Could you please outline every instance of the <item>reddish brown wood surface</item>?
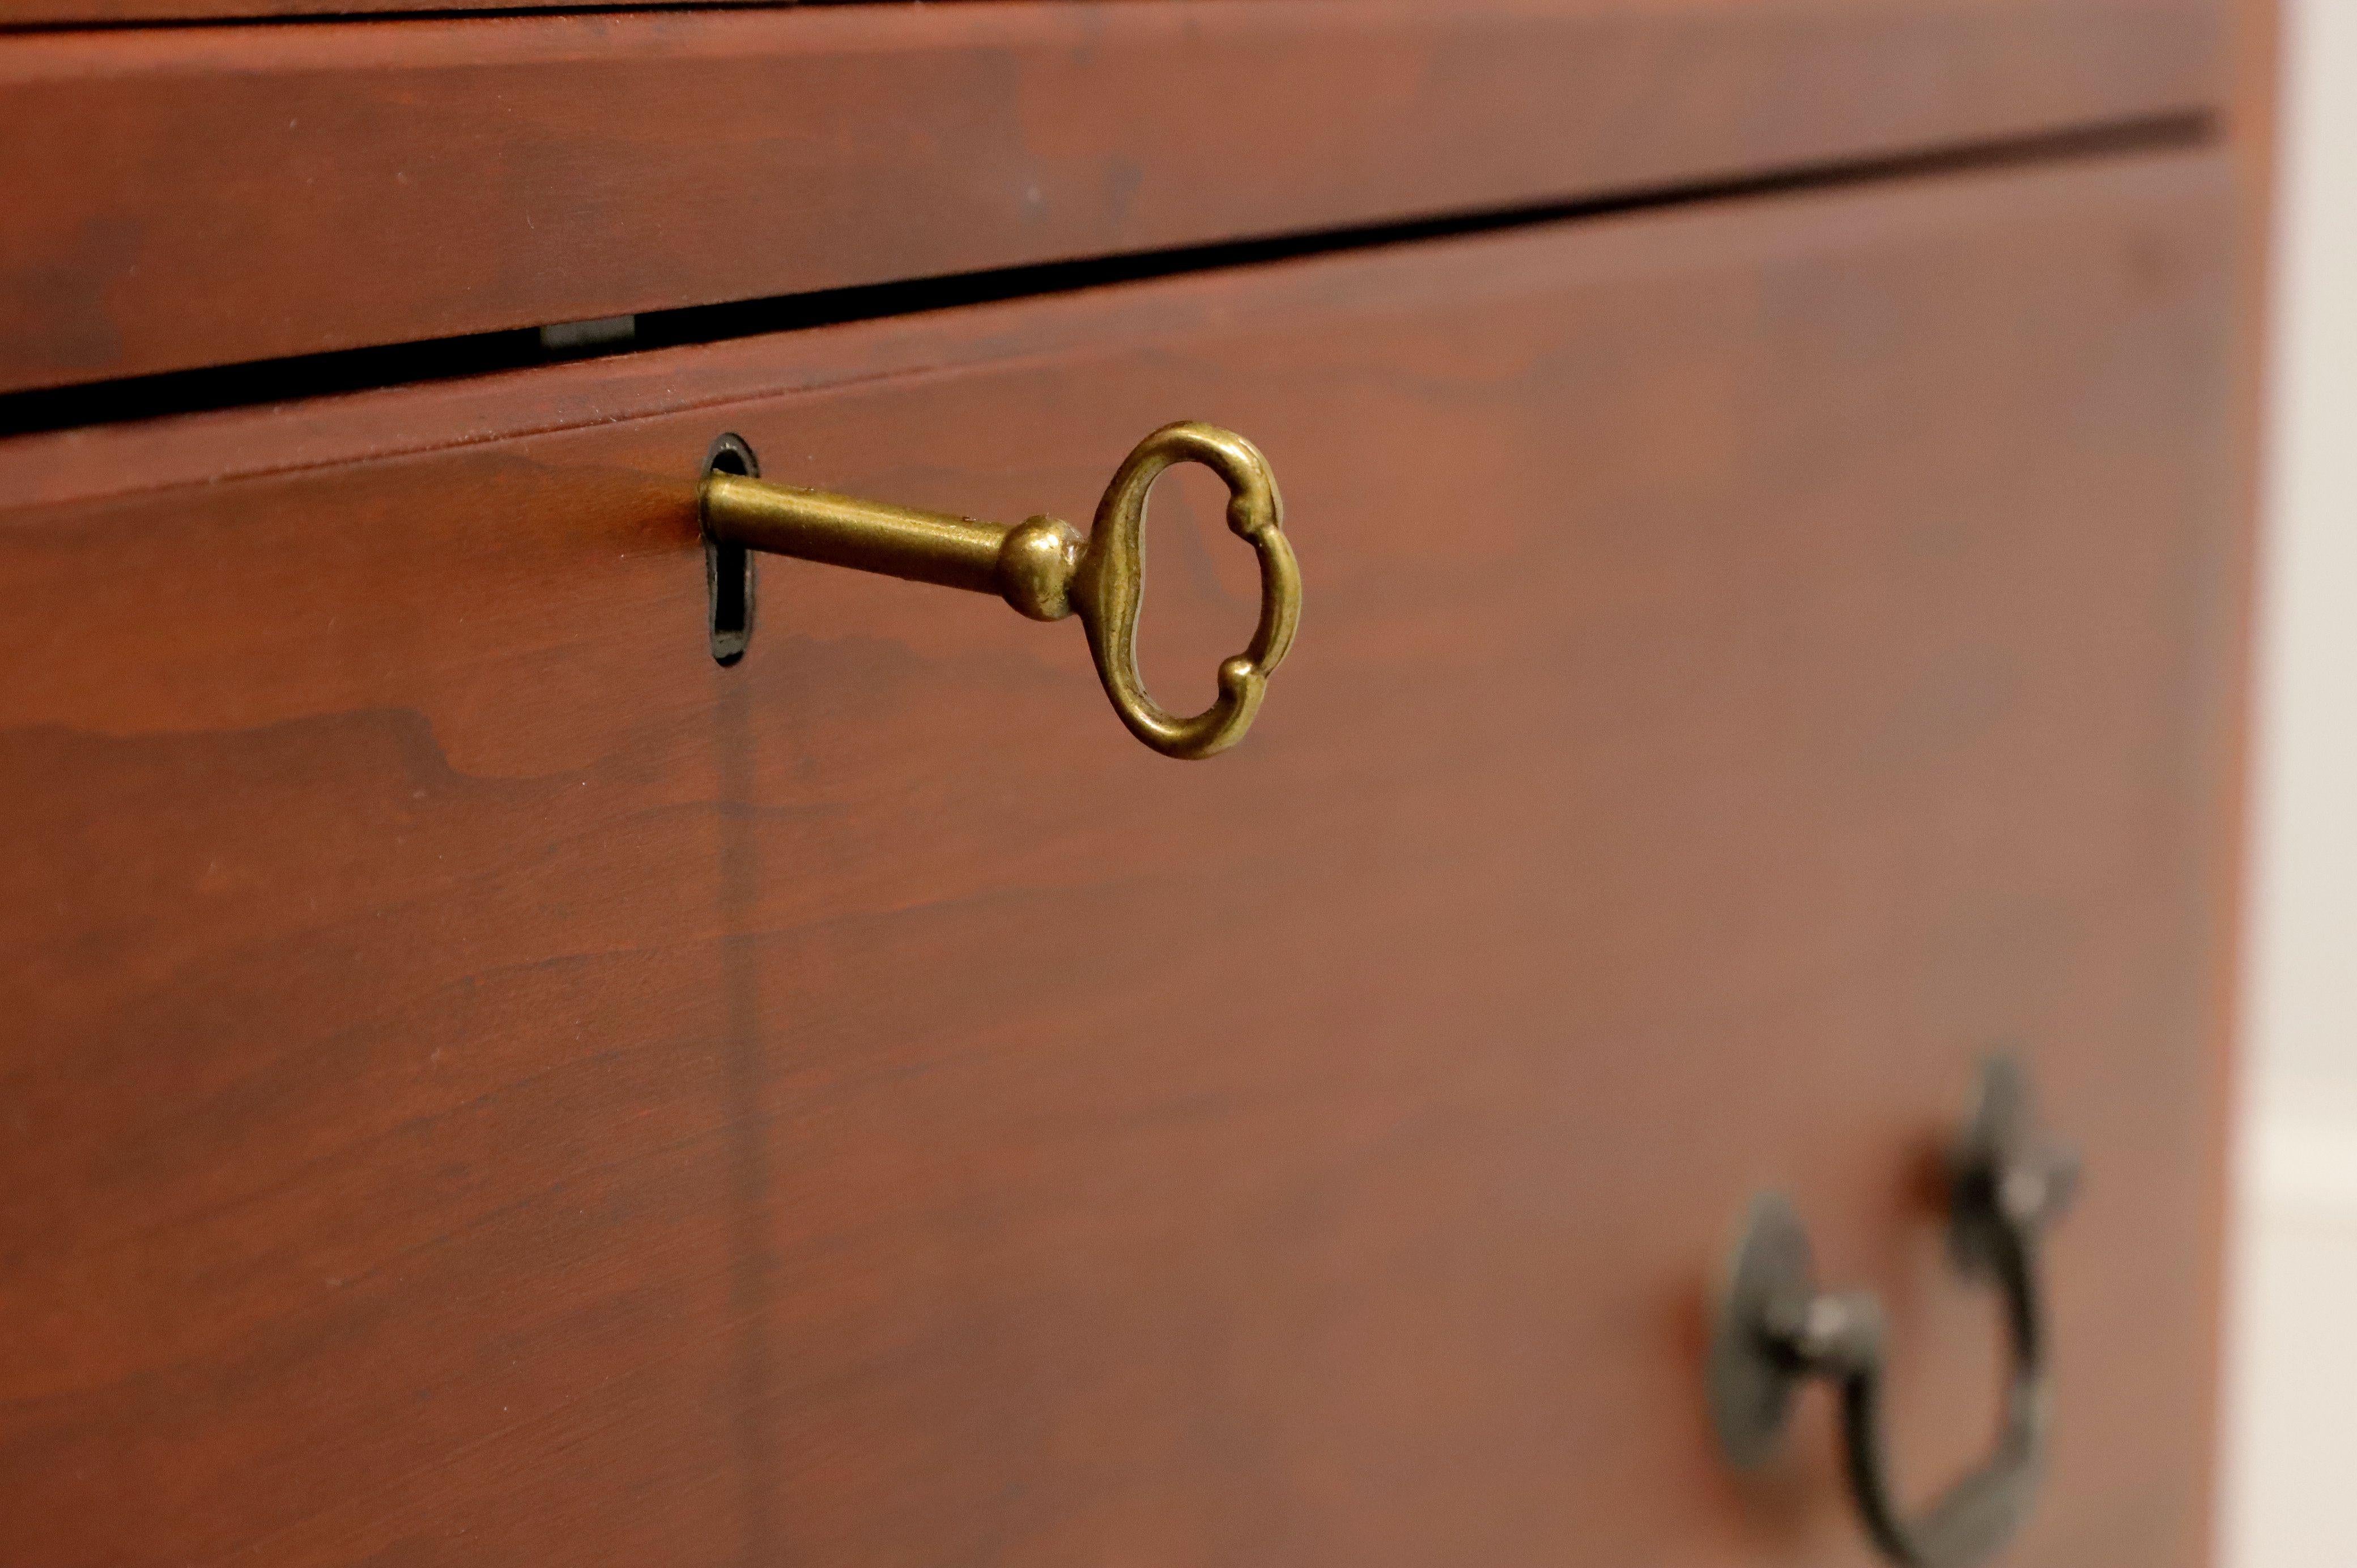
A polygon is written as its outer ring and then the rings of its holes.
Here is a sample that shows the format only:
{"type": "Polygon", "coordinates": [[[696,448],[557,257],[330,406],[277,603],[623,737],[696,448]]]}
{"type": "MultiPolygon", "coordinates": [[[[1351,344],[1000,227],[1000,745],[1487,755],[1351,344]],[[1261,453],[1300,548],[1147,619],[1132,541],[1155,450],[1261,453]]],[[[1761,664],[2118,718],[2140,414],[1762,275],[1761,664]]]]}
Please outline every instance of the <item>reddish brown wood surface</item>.
{"type": "Polygon", "coordinates": [[[2205,109],[2219,101],[2223,66],[2209,0],[1441,0],[867,6],[26,34],[0,47],[0,389],[36,387],[900,279],[1582,198],[2205,109]]]}
{"type": "MultiPolygon", "coordinates": [[[[457,0],[0,0],[0,28],[152,22],[161,20],[220,20],[264,17],[324,17],[434,14],[493,9],[514,11],[586,9],[579,0],[513,0],[494,8],[457,0]]],[[[845,3],[870,4],[873,0],[658,0],[645,10],[693,5],[752,5],[845,3]]],[[[1954,5],[1985,5],[1988,0],[1901,0],[1905,5],[1926,9],[1954,5]]],[[[2130,7],[2150,10],[2179,0],[2119,0],[2130,7]]],[[[1823,15],[1855,0],[1812,0],[1812,7],[1823,15]]],[[[1217,5],[1226,0],[1160,0],[1163,4],[1217,5]]],[[[2218,0],[2199,0],[2212,10],[2223,9],[2218,0]]],[[[999,5],[1032,3],[1028,0],[991,0],[999,5]]],[[[1116,3],[1113,0],[1079,0],[1091,5],[1116,3]]],[[[1383,0],[1354,0],[1358,5],[1381,5],[1383,0]]],[[[1117,0],[1125,4],[1153,3],[1149,0],[1117,0]]]]}
{"type": "MultiPolygon", "coordinates": [[[[2232,443],[2239,460],[2230,480],[2234,504],[2248,516],[2260,516],[2265,464],[2271,237],[2279,129],[2276,103],[2283,43],[2276,0],[2236,0],[2233,5],[2234,89],[2226,126],[2243,198],[2235,237],[2236,314],[2241,348],[2231,401],[2238,423],[2232,443]]],[[[2233,1051],[2245,993],[2241,981],[2242,961],[2254,944],[2247,939],[2216,947],[2210,958],[2208,1030],[2228,1065],[2221,1076],[2229,1085],[2213,1106],[2212,1148],[2225,1147],[2243,1123],[2238,1101],[2248,1069],[2233,1051]]],[[[2237,922],[2249,887],[2248,836],[2253,818],[2250,769],[2244,768],[2213,821],[2217,919],[2237,922]]],[[[2221,565],[2221,575],[2240,595],[2229,612],[2247,620],[2254,611],[2257,530],[2244,530],[2239,554],[2221,565]]],[[[2233,1184],[2221,1176],[2201,1215],[2213,1255],[2230,1258],[2234,1209],[2233,1184]]],[[[2245,638],[2211,674],[2219,686],[2241,692],[2254,689],[2253,638],[2245,638]]],[[[2252,754],[2254,708],[2248,702],[2236,705],[2220,746],[2245,757],[2252,754]]],[[[2212,1380],[2209,1402],[2190,1416],[2201,1431],[2224,1431],[2223,1378],[2212,1380]]],[[[2225,1277],[2210,1291],[2205,1339],[2214,1347],[2224,1343],[2225,1277]]],[[[2213,1487],[2201,1528],[2204,1540],[2218,1541],[2221,1498],[2213,1487]]]]}
{"type": "MultiPolygon", "coordinates": [[[[1997,1347],[1989,1303],[1951,1277],[1916,1176],[1986,1047],[2022,1048],[2091,1177],[2052,1253],[2060,1429],[2049,1498],[2011,1562],[2022,1568],[2190,1568],[2203,1560],[2228,837],[2242,624],[2229,158],[2188,154],[1630,216],[262,413],[0,446],[0,493],[53,498],[0,516],[0,803],[16,849],[0,860],[0,1535],[22,1563],[1865,1563],[1816,1401],[1775,1468],[1739,1484],[1713,1457],[1699,1388],[1705,1288],[1755,1190],[1792,1190],[1834,1275],[1878,1289],[1893,1314],[1902,1468],[1926,1487],[1985,1439],[1997,1347]],[[1079,636],[974,596],[771,562],[751,655],[726,671],[705,656],[692,477],[716,432],[743,432],[773,475],[988,515],[1085,511],[1135,436],[1179,414],[1251,432],[1281,474],[1309,592],[1301,640],[1244,747],[1201,766],[1152,757],[1105,711],[1079,636]]],[[[1189,697],[1250,616],[1248,568],[1200,486],[1157,508],[1147,673],[1189,697]]]]}

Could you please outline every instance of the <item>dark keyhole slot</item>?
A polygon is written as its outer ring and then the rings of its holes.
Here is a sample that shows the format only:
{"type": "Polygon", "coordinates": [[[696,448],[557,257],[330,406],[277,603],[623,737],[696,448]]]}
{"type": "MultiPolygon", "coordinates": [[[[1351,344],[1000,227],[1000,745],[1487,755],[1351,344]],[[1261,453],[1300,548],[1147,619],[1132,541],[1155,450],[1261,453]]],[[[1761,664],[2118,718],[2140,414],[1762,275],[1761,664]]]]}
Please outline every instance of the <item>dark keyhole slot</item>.
{"type": "MultiPolygon", "coordinates": [[[[707,533],[705,538],[708,596],[708,632],[712,656],[721,666],[731,666],[743,657],[751,636],[756,585],[754,553],[742,546],[716,540],[707,533]]],[[[704,473],[719,472],[758,478],[759,472],[758,460],[748,445],[733,432],[716,438],[708,455],[704,473]]]]}

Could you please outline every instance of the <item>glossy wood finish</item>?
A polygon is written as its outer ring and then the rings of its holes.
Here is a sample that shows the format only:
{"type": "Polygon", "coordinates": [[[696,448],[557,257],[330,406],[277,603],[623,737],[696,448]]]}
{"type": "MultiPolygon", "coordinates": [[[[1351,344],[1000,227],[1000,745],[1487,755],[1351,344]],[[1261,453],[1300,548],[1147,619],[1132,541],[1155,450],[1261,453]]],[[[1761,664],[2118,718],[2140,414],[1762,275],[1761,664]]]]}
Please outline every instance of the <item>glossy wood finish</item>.
{"type": "Polygon", "coordinates": [[[1390,0],[1146,4],[837,7],[25,34],[0,46],[0,182],[12,205],[0,234],[0,390],[29,388],[895,280],[1587,198],[2214,108],[2224,88],[2217,21],[2207,0],[1390,0]]]}
{"type": "MultiPolygon", "coordinates": [[[[1818,1405],[1779,1470],[1738,1485],[1711,1451],[1698,1380],[1706,1288],[1755,1188],[1792,1189],[1833,1273],[1890,1305],[1903,1472],[1921,1488],[1984,1442],[1998,1345],[1989,1305],[1950,1276],[1917,1177],[1986,1047],[2019,1045],[2092,1177],[2052,1252],[2061,1416],[2050,1499],[2011,1561],[2022,1568],[2190,1568],[2203,1558],[2224,948],[2243,563],[2232,411],[2233,164],[2211,154],[2120,160],[1556,226],[263,413],[0,445],[0,493],[53,497],[0,516],[0,804],[19,850],[1,859],[0,1530],[23,1563],[1864,1563],[1818,1405]],[[1081,642],[957,594],[772,563],[752,653],[731,671],[706,657],[692,479],[714,434],[742,431],[772,474],[988,515],[1081,511],[1136,432],[1183,413],[1251,431],[1280,472],[1310,592],[1302,639],[1247,746],[1200,767],[1150,757],[1104,714],[1081,642]]],[[[1146,672],[1189,678],[1250,618],[1249,569],[1203,487],[1159,508],[1146,672]]]]}

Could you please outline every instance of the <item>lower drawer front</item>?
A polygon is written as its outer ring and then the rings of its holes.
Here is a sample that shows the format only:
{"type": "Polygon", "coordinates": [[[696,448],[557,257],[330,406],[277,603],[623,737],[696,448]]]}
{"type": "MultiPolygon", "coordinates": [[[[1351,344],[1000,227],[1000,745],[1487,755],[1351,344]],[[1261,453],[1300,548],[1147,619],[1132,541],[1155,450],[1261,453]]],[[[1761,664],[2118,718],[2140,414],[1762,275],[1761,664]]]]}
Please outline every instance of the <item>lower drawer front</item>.
{"type": "MultiPolygon", "coordinates": [[[[2164,1568],[2201,1559],[2219,1183],[2217,1043],[2242,566],[2229,454],[2228,171],[2193,153],[1777,198],[1482,236],[0,450],[10,489],[49,499],[0,518],[0,799],[18,847],[0,862],[8,1029],[0,1171],[0,1518],[23,1563],[1862,1563],[1820,1400],[1767,1472],[1736,1478],[1715,1457],[1702,1392],[1708,1285],[1755,1191],[1791,1192],[1834,1279],[1876,1288],[1890,1311],[1900,1472],[1925,1491],[1986,1444],[2002,1348],[1991,1302],[1952,1273],[1918,1175],[1989,1048],[2017,1048],[2090,1175],[2050,1259],[2060,1393],[2050,1487],[2014,1563],[2164,1568]],[[976,597],[772,560],[746,660],[711,662],[693,487],[713,437],[740,432],[774,478],[989,516],[1080,517],[1133,439],[1179,415],[1248,432],[1275,465],[1308,589],[1301,638],[1248,742],[1203,766],[1153,757],[1105,713],[1080,638],[976,597]]],[[[1157,506],[1146,672],[1184,700],[1250,622],[1250,568],[1206,488],[1175,478],[1157,506]]]]}

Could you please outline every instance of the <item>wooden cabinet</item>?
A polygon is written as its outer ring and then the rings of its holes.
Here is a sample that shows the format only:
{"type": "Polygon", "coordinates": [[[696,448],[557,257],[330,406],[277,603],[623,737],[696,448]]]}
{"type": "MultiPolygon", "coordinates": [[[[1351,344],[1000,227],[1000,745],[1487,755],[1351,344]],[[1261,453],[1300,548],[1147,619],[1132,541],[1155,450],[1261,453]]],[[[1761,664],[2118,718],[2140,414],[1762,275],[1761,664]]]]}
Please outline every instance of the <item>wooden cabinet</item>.
{"type": "MultiPolygon", "coordinates": [[[[2083,1153],[2089,1184],[2049,1256],[2057,1425],[2040,1509],[2007,1561],[2190,1568],[2205,1561],[2246,552],[2245,173],[2207,120],[2143,124],[2217,74],[2211,44],[2158,87],[2191,9],[2122,5],[2128,130],[2016,155],[1582,204],[1647,166],[1651,180],[1718,178],[1750,132],[1712,141],[1726,102],[1807,68],[1871,72],[1880,28],[2034,27],[2070,6],[1825,7],[1631,123],[1684,120],[1685,152],[1534,145],[1485,29],[1613,7],[982,5],[0,37],[0,72],[50,69],[43,50],[177,60],[189,102],[261,120],[269,78],[210,73],[239,49],[316,49],[306,91],[339,95],[331,56],[389,61],[354,107],[322,173],[402,162],[364,94],[413,91],[404,60],[587,39],[476,109],[519,134],[604,50],[1012,31],[1048,53],[884,52],[874,118],[828,134],[781,89],[772,149],[838,205],[807,235],[687,133],[585,142],[576,189],[632,167],[640,207],[553,215],[683,242],[626,264],[628,247],[562,262],[510,235],[347,292],[300,273],[509,213],[490,191],[439,193],[355,233],[290,217],[264,184],[204,176],[126,244],[168,256],[199,218],[285,221],[285,242],[133,280],[12,227],[73,286],[122,304],[83,401],[0,442],[0,1557],[37,1564],[1865,1563],[1827,1404],[1813,1399],[1786,1454],[1738,1475],[1722,1461],[1704,1397],[1711,1291],[1748,1203],[1792,1193],[1829,1272],[1876,1289],[1890,1324],[1895,1441],[1909,1490],[1971,1460],[1995,1417],[1998,1323],[1958,1278],[1921,1171],[1978,1063],[2009,1048],[2035,1072],[2049,1121],[2083,1153]],[[1246,431],[1269,454],[1308,585],[1302,633],[1248,742],[1200,766],[1154,757],[1108,714],[1071,628],[1023,621],[1002,605],[783,559],[742,663],[716,665],[695,485],[725,431],[757,450],[766,477],[920,506],[1082,520],[1122,453],[1178,416],[1246,431]],[[531,323],[551,302],[621,309],[1336,224],[1457,215],[1270,249],[831,307],[591,359],[242,403],[227,359],[531,323]],[[1377,189],[1306,140],[1197,168],[1207,104],[1094,119],[1048,82],[1123,81],[1123,53],[1153,27],[1184,39],[1177,79],[1329,26],[1340,41],[1282,69],[1339,83],[1353,48],[1424,38],[1418,91],[1469,116],[1455,126],[1350,121],[1358,138],[1439,148],[1377,189]],[[1128,168],[1132,195],[1070,193],[1032,227],[1007,148],[910,125],[896,73],[996,96],[1069,156],[1053,179],[1128,168]],[[908,167],[965,188],[971,228],[891,209],[908,167]],[[109,395],[189,412],[62,426],[109,395]]],[[[1147,675],[1187,703],[1252,617],[1250,554],[1220,526],[1219,491],[1175,474],[1157,492],[1147,675]]],[[[2055,118],[2084,82],[2002,50],[1943,135],[1997,129],[2032,89],[2055,118]]],[[[1630,90],[1669,97],[1678,30],[1760,25],[1711,5],[1616,22],[1630,90]]],[[[1891,123],[1846,103],[1758,133],[1823,137],[1827,156],[1887,154],[1891,123]]],[[[70,115],[159,148],[210,122],[175,107],[141,121],[101,85],[70,115]]],[[[59,379],[61,349],[13,337],[18,385],[59,379]]]]}

